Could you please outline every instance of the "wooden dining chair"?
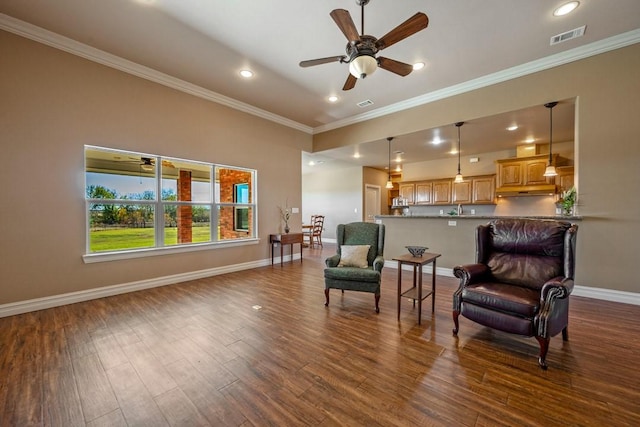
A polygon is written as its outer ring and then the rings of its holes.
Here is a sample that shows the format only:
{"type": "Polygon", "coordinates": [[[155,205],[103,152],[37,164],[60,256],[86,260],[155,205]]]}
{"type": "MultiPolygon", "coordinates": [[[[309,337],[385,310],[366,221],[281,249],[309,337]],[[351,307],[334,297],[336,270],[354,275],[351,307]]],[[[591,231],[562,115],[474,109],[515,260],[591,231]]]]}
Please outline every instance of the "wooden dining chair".
{"type": "Polygon", "coordinates": [[[311,226],[307,228],[304,232],[304,236],[308,239],[308,244],[311,249],[317,244],[321,247],[323,246],[321,237],[323,229],[324,221],[325,216],[321,215],[313,215],[312,218],[311,226]]]}

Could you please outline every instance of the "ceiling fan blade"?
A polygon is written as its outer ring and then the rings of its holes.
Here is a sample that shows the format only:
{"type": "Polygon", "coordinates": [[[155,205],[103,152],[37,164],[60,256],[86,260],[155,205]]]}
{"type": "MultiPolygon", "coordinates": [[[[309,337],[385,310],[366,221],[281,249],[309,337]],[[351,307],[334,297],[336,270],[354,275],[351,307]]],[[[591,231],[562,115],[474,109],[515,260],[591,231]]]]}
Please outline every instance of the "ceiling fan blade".
{"type": "Polygon", "coordinates": [[[427,15],[421,12],[420,11],[376,41],[376,47],[380,50],[384,49],[410,36],[427,27],[429,22],[427,15]]]}
{"type": "Polygon", "coordinates": [[[350,42],[355,42],[361,40],[359,35],[356,27],[348,11],[343,9],[335,9],[329,14],[333,19],[339,28],[350,42]]]}
{"type": "Polygon", "coordinates": [[[347,59],[346,56],[342,55],[340,56],[336,56],[302,61],[299,63],[300,67],[308,67],[327,63],[334,62],[339,62],[343,61],[347,59]]]}
{"type": "Polygon", "coordinates": [[[413,69],[413,66],[408,64],[391,59],[383,57],[377,57],[379,67],[388,71],[392,72],[401,76],[405,76],[411,73],[413,69]]]}
{"type": "Polygon", "coordinates": [[[347,79],[342,89],[344,91],[346,91],[352,89],[355,85],[357,81],[357,78],[351,74],[349,74],[347,79]]]}

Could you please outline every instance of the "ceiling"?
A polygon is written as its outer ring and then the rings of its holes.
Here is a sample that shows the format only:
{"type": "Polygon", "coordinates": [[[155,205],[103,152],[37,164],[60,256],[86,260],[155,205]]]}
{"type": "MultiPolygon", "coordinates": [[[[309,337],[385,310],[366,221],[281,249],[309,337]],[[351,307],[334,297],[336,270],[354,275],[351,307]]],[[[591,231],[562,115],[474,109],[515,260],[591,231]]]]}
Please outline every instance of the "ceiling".
{"type": "MultiPolygon", "coordinates": [[[[506,0],[465,0],[447,1],[425,0],[372,0],[365,8],[365,33],[379,38],[420,10],[429,16],[429,27],[377,54],[406,63],[424,62],[427,66],[404,77],[382,70],[358,82],[351,91],[341,91],[348,74],[348,65],[335,62],[308,68],[298,66],[300,61],[344,54],[347,40],[329,15],[332,9],[347,9],[360,31],[361,11],[355,0],[67,0],[0,0],[0,18],[14,18],[139,64],[281,118],[310,133],[331,129],[378,111],[401,108],[403,104],[471,82],[475,82],[531,64],[611,40],[626,34],[628,44],[640,41],[640,0],[583,0],[574,12],[564,17],[553,17],[552,12],[563,0],[510,1],[506,0]],[[587,27],[584,36],[551,46],[550,37],[583,26],[587,27]],[[250,80],[239,77],[240,69],[250,69],[256,74],[250,80]],[[363,109],[355,104],[367,100],[373,104],[363,109]],[[338,102],[328,103],[328,95],[338,95],[338,102]]],[[[491,141],[500,145],[505,121],[516,121],[536,137],[548,134],[548,111],[541,105],[489,119],[471,121],[462,127],[465,154],[472,154],[472,144],[491,141]]],[[[562,114],[573,108],[573,100],[567,100],[554,109],[554,139],[573,131],[573,121],[562,119],[562,114]]],[[[448,140],[455,139],[455,126],[451,126],[397,139],[397,144],[408,143],[411,138],[421,142],[438,132],[448,140]]],[[[369,152],[381,153],[369,165],[378,167],[387,163],[387,141],[376,141],[369,152]]],[[[354,146],[321,154],[351,163],[354,146]]],[[[511,147],[520,140],[511,134],[511,147]]]]}

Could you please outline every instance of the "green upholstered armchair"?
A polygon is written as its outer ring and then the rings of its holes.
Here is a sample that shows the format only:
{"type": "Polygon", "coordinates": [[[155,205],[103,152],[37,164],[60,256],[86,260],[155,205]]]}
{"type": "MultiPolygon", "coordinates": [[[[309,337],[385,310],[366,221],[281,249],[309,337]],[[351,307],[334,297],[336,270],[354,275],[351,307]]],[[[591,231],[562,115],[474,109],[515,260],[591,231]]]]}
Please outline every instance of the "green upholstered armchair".
{"type": "Polygon", "coordinates": [[[327,267],[324,271],[326,307],[329,303],[329,292],[331,288],[345,290],[349,290],[374,293],[375,299],[375,309],[379,314],[379,308],[381,273],[384,263],[383,255],[385,232],[385,226],[380,224],[361,222],[346,224],[338,224],[337,229],[337,254],[326,259],[325,263],[327,267]],[[359,260],[356,253],[364,251],[359,260]],[[367,251],[365,246],[369,246],[367,251]]]}

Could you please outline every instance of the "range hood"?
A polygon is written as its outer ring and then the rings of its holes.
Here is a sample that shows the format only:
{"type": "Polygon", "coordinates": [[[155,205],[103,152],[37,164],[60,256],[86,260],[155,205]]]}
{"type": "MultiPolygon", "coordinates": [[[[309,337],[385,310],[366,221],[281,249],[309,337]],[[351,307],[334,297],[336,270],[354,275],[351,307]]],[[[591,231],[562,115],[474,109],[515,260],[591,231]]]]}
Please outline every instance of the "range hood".
{"type": "Polygon", "coordinates": [[[496,188],[496,195],[499,197],[530,196],[545,196],[557,194],[557,189],[555,184],[534,184],[536,185],[512,186],[504,186],[496,188]]]}

